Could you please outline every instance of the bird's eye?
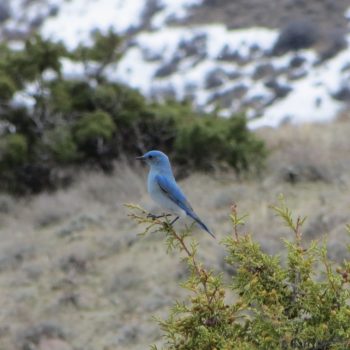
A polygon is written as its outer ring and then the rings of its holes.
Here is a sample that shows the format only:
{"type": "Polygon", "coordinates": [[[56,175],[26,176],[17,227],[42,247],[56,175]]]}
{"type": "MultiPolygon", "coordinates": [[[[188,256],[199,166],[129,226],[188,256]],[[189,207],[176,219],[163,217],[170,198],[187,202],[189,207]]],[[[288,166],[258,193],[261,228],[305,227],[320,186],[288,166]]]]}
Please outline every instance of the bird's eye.
{"type": "Polygon", "coordinates": [[[149,159],[152,159],[154,157],[151,155],[149,155],[149,159]]]}

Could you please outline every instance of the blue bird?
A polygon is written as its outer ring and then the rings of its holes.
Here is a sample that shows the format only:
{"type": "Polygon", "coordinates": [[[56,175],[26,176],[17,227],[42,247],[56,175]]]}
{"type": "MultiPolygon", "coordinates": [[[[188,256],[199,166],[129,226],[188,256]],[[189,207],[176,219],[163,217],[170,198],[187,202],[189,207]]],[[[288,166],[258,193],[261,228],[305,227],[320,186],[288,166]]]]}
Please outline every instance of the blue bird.
{"type": "Polygon", "coordinates": [[[137,158],[146,162],[151,167],[148,176],[148,184],[147,182],[148,191],[153,200],[162,208],[176,215],[176,217],[171,224],[172,224],[181,217],[189,216],[204,230],[210,234],[211,236],[215,238],[213,234],[196,214],[180,188],[177,184],[173,174],[170,162],[166,154],[160,151],[152,150],[137,158]]]}

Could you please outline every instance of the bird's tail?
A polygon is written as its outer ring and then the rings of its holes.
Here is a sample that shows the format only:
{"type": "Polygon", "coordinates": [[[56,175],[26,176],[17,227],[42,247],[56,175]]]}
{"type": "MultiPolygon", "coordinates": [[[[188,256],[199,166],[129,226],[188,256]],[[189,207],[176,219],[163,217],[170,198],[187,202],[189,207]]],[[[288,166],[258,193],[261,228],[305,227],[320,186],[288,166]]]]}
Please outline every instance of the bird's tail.
{"type": "Polygon", "coordinates": [[[215,236],[209,229],[196,214],[192,211],[188,211],[187,214],[189,216],[194,220],[195,220],[200,227],[208,233],[215,239],[217,238],[215,236]]]}

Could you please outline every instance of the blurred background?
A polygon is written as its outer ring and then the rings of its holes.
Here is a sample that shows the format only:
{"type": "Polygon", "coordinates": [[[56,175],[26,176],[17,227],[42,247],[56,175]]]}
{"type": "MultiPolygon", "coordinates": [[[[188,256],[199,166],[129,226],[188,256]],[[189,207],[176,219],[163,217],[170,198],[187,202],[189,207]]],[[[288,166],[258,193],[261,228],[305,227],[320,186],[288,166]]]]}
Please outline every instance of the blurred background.
{"type": "MultiPolygon", "coordinates": [[[[178,255],[166,255],[162,234],[156,233],[143,238],[136,235],[143,230],[129,219],[124,203],[135,202],[153,212],[157,210],[146,193],[147,170],[132,159],[150,149],[161,149],[170,155],[176,175],[196,211],[220,239],[231,233],[229,218],[231,203],[236,203],[240,212],[250,214],[243,232],[250,232],[267,253],[284,255],[283,239],[291,236],[269,208],[282,192],[295,215],[308,216],[303,233],[305,242],[326,237],[330,257],[337,262],[349,257],[345,227],[350,221],[350,4],[347,0],[0,0],[0,348],[6,350],[78,350],[145,349],[150,344],[162,344],[162,333],[152,316],[166,317],[175,298],[180,300],[186,293],[177,286],[189,273],[178,255]]],[[[224,249],[203,232],[196,230],[193,234],[199,241],[199,253],[203,263],[216,271],[224,271],[227,282],[234,271],[226,264],[224,249]]]]}

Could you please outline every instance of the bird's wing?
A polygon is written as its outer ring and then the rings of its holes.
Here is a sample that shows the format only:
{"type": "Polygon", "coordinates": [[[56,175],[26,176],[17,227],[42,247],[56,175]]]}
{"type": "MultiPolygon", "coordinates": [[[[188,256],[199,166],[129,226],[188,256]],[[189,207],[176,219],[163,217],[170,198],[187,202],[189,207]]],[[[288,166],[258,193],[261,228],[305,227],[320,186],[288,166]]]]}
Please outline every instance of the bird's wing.
{"type": "Polygon", "coordinates": [[[166,177],[158,174],[155,178],[160,188],[166,196],[179,206],[179,207],[185,211],[187,215],[197,222],[201,228],[208,232],[214,239],[215,236],[197,215],[193,210],[190,204],[175,181],[166,177]]]}
{"type": "Polygon", "coordinates": [[[157,175],[155,178],[160,188],[166,196],[170,199],[175,203],[188,214],[189,212],[193,212],[193,210],[190,204],[181,190],[174,180],[168,178],[162,175],[157,175]]]}

